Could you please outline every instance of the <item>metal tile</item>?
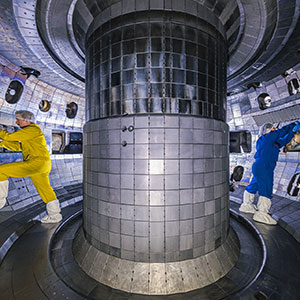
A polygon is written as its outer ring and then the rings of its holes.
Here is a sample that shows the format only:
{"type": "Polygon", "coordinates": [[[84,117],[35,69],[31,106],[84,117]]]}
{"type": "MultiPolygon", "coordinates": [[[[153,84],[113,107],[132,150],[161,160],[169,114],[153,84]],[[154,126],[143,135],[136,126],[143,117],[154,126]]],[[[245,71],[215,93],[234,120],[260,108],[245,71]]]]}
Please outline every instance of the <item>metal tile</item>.
{"type": "Polygon", "coordinates": [[[152,190],[156,189],[157,190],[163,190],[164,183],[163,179],[164,181],[164,176],[162,175],[150,175],[150,189],[152,190]]]}
{"type": "MultiPolygon", "coordinates": [[[[164,204],[164,192],[162,191],[150,191],[150,203],[149,201],[150,206],[155,206],[160,205],[161,207],[161,209],[164,204]]],[[[163,209],[160,210],[163,211],[163,209]]],[[[150,210],[152,209],[151,207],[150,210]]]]}
{"type": "Polygon", "coordinates": [[[165,272],[166,274],[166,269],[164,264],[152,264],[154,263],[150,264],[150,275],[149,280],[150,278],[149,287],[149,293],[152,294],[165,294],[166,292],[166,288],[165,284],[166,278],[165,272]]]}
{"type": "Polygon", "coordinates": [[[136,206],[135,209],[135,220],[140,221],[148,221],[149,217],[149,210],[147,206],[136,206]]]}
{"type": "Polygon", "coordinates": [[[119,244],[121,243],[120,234],[115,233],[113,232],[109,232],[109,245],[116,248],[120,248],[121,245],[119,244]]]}
{"type": "Polygon", "coordinates": [[[180,203],[181,205],[188,204],[189,204],[193,203],[193,193],[192,189],[186,189],[184,190],[180,190],[180,203]]]}
{"type": "Polygon", "coordinates": [[[134,206],[124,205],[120,205],[120,206],[121,211],[120,209],[122,219],[129,220],[133,220],[134,216],[134,206]]]}
{"type": "Polygon", "coordinates": [[[100,281],[105,284],[108,285],[114,285],[115,283],[117,273],[119,264],[120,264],[120,259],[117,258],[112,256],[108,256],[104,270],[103,269],[102,275],[100,281]]]}
{"type": "Polygon", "coordinates": [[[178,162],[180,161],[176,160],[171,160],[167,159],[169,160],[165,160],[165,174],[176,175],[174,174],[179,174],[179,166],[178,162]]]}
{"type": "Polygon", "coordinates": [[[139,160],[135,160],[135,174],[139,174],[143,175],[141,174],[147,175],[148,173],[148,160],[146,159],[137,159],[139,160]]]}
{"type": "Polygon", "coordinates": [[[149,291],[149,283],[150,277],[149,279],[150,268],[149,264],[142,264],[136,263],[135,266],[134,270],[134,274],[136,274],[136,276],[133,276],[133,283],[131,291],[133,293],[148,293],[149,291]]]}
{"type": "Polygon", "coordinates": [[[184,286],[183,281],[183,279],[181,275],[181,269],[179,264],[166,263],[166,268],[167,288],[167,292],[169,293],[173,293],[177,291],[178,289],[183,290],[184,286]]]}
{"type": "Polygon", "coordinates": [[[121,189],[121,201],[119,201],[123,204],[134,204],[134,191],[132,190],[125,189],[121,189]]]}
{"type": "Polygon", "coordinates": [[[180,251],[188,250],[192,248],[193,244],[193,239],[192,235],[182,235],[184,236],[180,236],[180,251]]]}
{"type": "Polygon", "coordinates": [[[125,250],[133,252],[134,250],[134,238],[133,236],[123,235],[122,233],[121,238],[121,248],[125,250]]]}
{"type": "MultiPolygon", "coordinates": [[[[150,239],[150,252],[153,253],[161,254],[163,253],[164,245],[164,237],[162,236],[151,236],[150,239]]],[[[150,230],[151,232],[151,229],[150,230]]]]}
{"type": "Polygon", "coordinates": [[[166,209],[166,213],[165,211],[166,216],[166,220],[168,221],[172,221],[179,220],[180,218],[180,211],[179,206],[167,206],[166,209]]]}
{"type": "Polygon", "coordinates": [[[136,252],[140,252],[147,253],[149,250],[149,238],[147,237],[136,237],[134,238],[135,240],[135,250],[136,252]]]}
{"type": "Polygon", "coordinates": [[[150,227],[150,223],[148,222],[144,222],[139,221],[135,222],[135,235],[141,237],[147,237],[149,234],[150,227]]]}
{"type": "Polygon", "coordinates": [[[165,178],[165,189],[167,190],[174,189],[178,189],[179,181],[179,175],[166,175],[165,178]]]}
{"type": "Polygon", "coordinates": [[[177,191],[173,191],[169,190],[171,191],[166,190],[165,193],[165,197],[166,205],[174,205],[179,204],[179,192],[177,191]]]}
{"type": "Polygon", "coordinates": [[[121,229],[122,236],[123,235],[132,235],[133,237],[134,233],[134,221],[130,220],[121,220],[121,225],[120,223],[121,229]]]}
{"type": "Polygon", "coordinates": [[[148,190],[148,178],[150,178],[146,175],[135,175],[135,188],[139,190],[148,190]]]}
{"type": "Polygon", "coordinates": [[[149,198],[148,200],[149,195],[148,191],[143,191],[135,190],[135,196],[134,201],[135,199],[135,205],[148,205],[149,201],[149,198]]]}
{"type": "Polygon", "coordinates": [[[121,264],[119,265],[122,266],[118,268],[118,272],[115,281],[115,285],[121,288],[119,289],[125,291],[130,292],[132,288],[132,276],[131,276],[134,272],[134,262],[126,260],[123,260],[121,264]]]}

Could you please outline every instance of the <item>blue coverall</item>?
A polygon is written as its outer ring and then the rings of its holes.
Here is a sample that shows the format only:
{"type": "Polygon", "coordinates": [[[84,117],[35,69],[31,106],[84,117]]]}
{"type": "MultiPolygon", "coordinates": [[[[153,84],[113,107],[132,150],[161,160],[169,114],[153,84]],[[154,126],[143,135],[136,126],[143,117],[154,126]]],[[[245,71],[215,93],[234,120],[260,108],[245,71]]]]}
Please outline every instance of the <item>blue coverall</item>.
{"type": "Polygon", "coordinates": [[[271,199],[272,195],[274,176],[274,169],[275,169],[279,154],[279,149],[289,143],[294,136],[295,132],[292,131],[295,126],[295,122],[285,126],[278,130],[272,131],[267,134],[263,135],[257,140],[256,147],[257,153],[254,155],[255,161],[252,167],[252,171],[253,175],[252,179],[250,183],[246,188],[247,192],[254,194],[258,191],[259,195],[271,199]]]}

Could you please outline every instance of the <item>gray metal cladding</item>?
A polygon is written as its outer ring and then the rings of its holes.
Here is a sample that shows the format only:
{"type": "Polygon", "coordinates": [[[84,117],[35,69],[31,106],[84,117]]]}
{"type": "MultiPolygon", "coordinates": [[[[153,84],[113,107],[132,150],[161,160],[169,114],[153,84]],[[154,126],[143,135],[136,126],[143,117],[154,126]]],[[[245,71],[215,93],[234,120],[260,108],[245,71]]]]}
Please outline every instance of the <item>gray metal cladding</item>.
{"type": "Polygon", "coordinates": [[[229,225],[228,202],[228,127],[225,122],[226,72],[227,50],[222,28],[214,17],[207,10],[198,10],[201,15],[184,13],[177,11],[154,11],[150,9],[108,18],[96,17],[89,29],[86,42],[86,60],[87,122],[84,128],[85,135],[84,154],[84,230],[87,241],[94,247],[110,256],[139,263],[159,263],[178,262],[198,258],[219,248],[227,238],[229,225]]]}
{"type": "MultiPolygon", "coordinates": [[[[82,230],[79,230],[75,238],[73,246],[74,254],[75,259],[84,272],[96,280],[113,288],[131,293],[136,293],[150,295],[159,295],[183,293],[205,287],[217,281],[230,271],[235,264],[239,256],[240,243],[238,238],[233,230],[229,228],[229,232],[225,242],[215,250],[194,259],[169,263],[158,263],[140,262],[118,258],[100,251],[87,241],[82,230]]],[[[131,236],[123,236],[121,241],[124,246],[122,250],[122,257],[133,258],[134,247],[140,251],[138,255],[141,259],[147,260],[147,256],[145,253],[149,239],[146,237],[137,238],[135,243],[131,236]]],[[[168,250],[179,249],[178,242],[175,236],[170,236],[166,246],[168,250]]],[[[205,234],[201,232],[197,234],[197,242],[198,250],[205,242],[205,234]]],[[[174,235],[179,232],[178,221],[167,228],[174,228],[174,235]]],[[[188,246],[190,240],[183,238],[184,243],[182,244],[188,246]]],[[[172,260],[172,252],[169,252],[169,260],[172,260]]],[[[188,254],[191,250],[188,250],[183,253],[188,254]]]]}
{"type": "MultiPolygon", "coordinates": [[[[226,109],[224,102],[226,98],[226,70],[227,52],[226,43],[221,33],[211,24],[201,21],[197,17],[173,11],[150,11],[138,12],[117,18],[107,22],[96,28],[89,36],[86,43],[86,62],[87,120],[98,119],[103,117],[150,113],[157,114],[177,114],[201,116],[225,121],[226,109]]],[[[141,134],[137,139],[145,137],[141,134]]],[[[181,135],[188,138],[185,134],[181,135]]]]}
{"type": "Polygon", "coordinates": [[[224,122],[206,118],[170,115],[137,115],[100,119],[88,122],[85,126],[84,164],[86,168],[84,179],[84,227],[87,239],[96,248],[113,256],[138,262],[165,262],[178,261],[195,258],[214,250],[226,240],[229,225],[228,206],[228,127],[224,122]],[[127,130],[132,125],[133,131],[127,130]]]}

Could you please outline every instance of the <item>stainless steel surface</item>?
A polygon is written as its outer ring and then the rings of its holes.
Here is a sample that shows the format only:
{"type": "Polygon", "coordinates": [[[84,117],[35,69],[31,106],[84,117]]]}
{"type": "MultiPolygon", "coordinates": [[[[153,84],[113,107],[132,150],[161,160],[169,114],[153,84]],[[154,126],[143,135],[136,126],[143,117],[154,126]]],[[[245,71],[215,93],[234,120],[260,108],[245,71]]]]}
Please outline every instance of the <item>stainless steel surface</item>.
{"type": "Polygon", "coordinates": [[[102,14],[98,15],[90,26],[86,39],[86,77],[87,119],[91,120],[111,116],[153,113],[192,115],[196,115],[225,121],[226,112],[224,103],[226,95],[225,79],[226,75],[226,62],[227,52],[223,26],[210,11],[203,7],[197,16],[197,9],[187,16],[177,9],[171,11],[163,9],[157,10],[138,11],[133,15],[125,15],[120,11],[122,18],[118,16],[111,16],[111,21],[102,18],[102,14]],[[97,20],[101,20],[98,25],[97,20]]]}
{"type": "Polygon", "coordinates": [[[84,234],[81,228],[75,238],[73,254],[75,259],[84,272],[101,283],[116,289],[131,293],[150,295],[162,295],[182,293],[202,288],[217,281],[228,273],[234,266],[238,259],[240,250],[237,236],[231,228],[226,241],[217,249],[197,258],[177,262],[167,263],[132,262],[109,255],[97,249],[93,246],[89,246],[89,242],[85,239],[84,234]],[[127,277],[127,284],[120,280],[123,276],[127,277]]]}
{"type": "Polygon", "coordinates": [[[59,299],[70,299],[75,300],[86,299],[66,287],[53,270],[48,258],[48,247],[51,238],[58,225],[54,224],[46,225],[37,222],[33,227],[26,231],[16,242],[5,258],[1,265],[0,272],[0,289],[1,299],[10,300],[26,300],[30,299],[34,300],[59,299]]]}
{"type": "Polygon", "coordinates": [[[86,137],[84,160],[86,173],[85,182],[84,226],[87,239],[94,247],[110,255],[139,262],[162,262],[179,261],[198,257],[219,247],[226,240],[228,223],[228,175],[226,170],[228,161],[227,136],[227,125],[221,121],[183,116],[149,116],[137,115],[110,119],[100,119],[87,123],[84,130],[86,137]],[[136,130],[122,132],[122,126],[128,127],[133,123],[136,130]],[[119,145],[126,133],[127,147],[119,145]]]}
{"type": "MultiPolygon", "coordinates": [[[[299,104],[299,94],[288,97],[287,80],[299,77],[299,28],[299,16],[297,1],[255,1],[249,5],[244,1],[202,1],[201,3],[220,19],[225,26],[229,42],[230,64],[229,75],[232,69],[238,70],[229,78],[228,121],[231,129],[237,130],[250,128],[255,142],[257,127],[255,121],[257,114],[261,123],[264,117],[261,113],[257,113],[257,96],[263,92],[269,92],[272,98],[272,106],[265,117],[270,117],[275,121],[285,121],[290,118],[291,110],[284,108],[299,104]],[[256,80],[262,81],[261,88],[247,90],[247,83],[256,80]],[[295,68],[287,78],[280,76],[290,67],[295,68]],[[278,108],[277,104],[283,104],[284,112],[277,115],[278,108]],[[275,113],[271,113],[276,105],[275,113]]],[[[0,69],[7,65],[16,71],[20,65],[33,64],[42,72],[42,81],[34,80],[34,84],[27,84],[28,91],[20,104],[21,108],[37,109],[36,102],[37,98],[46,96],[59,106],[60,94],[65,90],[77,94],[83,95],[82,86],[56,64],[44,48],[36,32],[36,15],[34,9],[36,1],[11,1],[3,0],[0,5],[1,23],[1,64],[0,69]],[[53,84],[49,87],[43,81],[53,84]],[[38,88],[45,85],[45,89],[38,88]]],[[[71,32],[70,37],[72,44],[77,41],[84,50],[83,42],[87,28],[94,16],[100,13],[107,19],[123,12],[131,12],[151,8],[160,9],[164,8],[178,10],[194,13],[201,7],[199,1],[149,1],[145,0],[120,2],[116,1],[88,1],[78,1],[77,7],[73,10],[75,3],[70,1],[71,9],[58,1],[48,1],[50,7],[58,6],[64,10],[59,11],[66,19],[61,18],[54,29],[50,39],[60,55],[69,59],[69,53],[63,53],[64,49],[70,49],[67,35],[61,36],[60,32],[66,32],[65,28],[60,31],[61,24],[68,26],[69,31],[75,28],[76,34],[71,32]]],[[[103,233],[103,241],[110,242],[113,247],[123,245],[122,254],[124,258],[133,259],[132,251],[136,242],[130,235],[135,231],[134,222],[126,219],[123,225],[110,218],[103,218],[102,225],[105,229],[109,226],[113,231],[107,235],[103,233]],[[119,234],[127,237],[119,239],[119,234]]],[[[274,193],[298,201],[299,197],[286,196],[286,184],[299,168],[300,153],[280,154],[280,161],[276,169],[274,193]]],[[[293,209],[296,202],[286,204],[284,200],[277,213],[280,220],[293,236],[299,240],[297,232],[299,213],[293,209]]],[[[188,238],[181,239],[182,246],[177,246],[179,226],[174,225],[174,208],[167,212],[170,223],[165,230],[170,233],[168,240],[169,247],[174,245],[182,250],[192,241],[188,238]]],[[[161,215],[154,209],[146,215],[147,211],[141,210],[139,223],[137,246],[143,247],[148,228],[145,224],[146,216],[156,222],[161,215]]],[[[31,186],[25,181],[16,182],[16,187],[30,195],[27,199],[14,198],[19,202],[14,202],[16,210],[28,206],[31,200],[36,201],[38,196],[32,194],[31,186]]],[[[245,167],[246,181],[249,175],[252,156],[244,155],[231,156],[233,168],[237,162],[245,167]]],[[[134,195],[130,190],[122,199],[134,197],[141,204],[149,197],[146,191],[139,191],[134,195]]],[[[10,106],[1,98],[1,117],[6,118],[3,112],[13,115],[15,108],[10,106]]],[[[221,192],[219,188],[199,191],[200,196],[210,197],[221,192]]],[[[203,208],[201,204],[197,205],[197,213],[213,211],[212,203],[207,203],[203,208]]],[[[52,118],[40,118],[49,122],[57,122],[57,126],[63,122],[54,109],[52,118]]],[[[139,166],[129,162],[123,169],[138,168],[145,171],[149,165],[142,162],[139,166]]],[[[181,225],[186,236],[191,228],[190,220],[183,220],[181,225]]],[[[55,24],[56,14],[46,8],[43,13],[54,18],[44,25],[55,24]]],[[[152,159],[159,160],[164,150],[158,147],[150,151],[156,155],[152,159]]],[[[178,150],[168,146],[165,150],[176,160],[178,156],[178,150]]],[[[109,164],[110,171],[115,175],[122,167],[118,164],[109,164]]],[[[136,182],[128,175],[123,181],[124,185],[130,187],[136,182]]],[[[67,180],[72,173],[67,170],[61,178],[55,177],[56,182],[67,180]]],[[[204,235],[198,232],[197,241],[208,240],[211,230],[204,235]]],[[[111,195],[116,202],[121,201],[122,195],[111,190],[111,195]]],[[[179,169],[189,170],[190,165],[178,163],[175,172],[179,169]]],[[[187,85],[186,92],[188,99],[194,96],[193,90],[187,85]]],[[[6,89],[7,78],[1,77],[1,90],[6,89]]],[[[136,151],[137,157],[142,156],[146,148],[141,147],[136,151]]],[[[170,176],[174,173],[173,166],[165,164],[170,176]]],[[[209,173],[200,180],[208,182],[213,178],[209,173]]],[[[104,179],[109,183],[119,176],[109,176],[104,179]]],[[[149,106],[142,100],[140,107],[146,111],[149,106]]],[[[135,212],[131,208],[124,213],[134,217],[135,212]]],[[[172,193],[167,193],[166,202],[174,199],[172,193]]],[[[144,90],[138,89],[136,94],[142,97],[144,90]]],[[[156,200],[161,201],[161,193],[156,193],[156,200]]],[[[96,203],[91,204],[91,210],[96,211],[96,203]]],[[[146,258],[139,252],[138,258],[142,260],[146,258]]],[[[153,72],[156,79],[162,72],[153,72]]],[[[116,147],[112,147],[115,154],[120,154],[116,147]]],[[[11,246],[17,236],[12,234],[11,246]]],[[[153,111],[158,111],[159,106],[153,105],[153,111]]],[[[191,213],[187,210],[181,213],[185,216],[191,213]]],[[[219,180],[221,176],[214,176],[213,180],[219,180]]],[[[175,215],[181,217],[175,207],[175,215]]],[[[197,248],[198,255],[204,249],[197,248]]],[[[107,194],[107,190],[103,189],[100,193],[107,194]]],[[[97,226],[93,226],[93,231],[98,231],[97,226]]],[[[179,196],[175,201],[179,207],[179,196]]],[[[189,199],[184,192],[183,199],[189,199]]],[[[145,181],[140,180],[142,188],[145,181]]],[[[211,147],[202,147],[208,151],[211,147]]],[[[220,165],[220,160],[213,163],[220,165]]],[[[211,136],[203,136],[203,140],[211,136]]],[[[173,184],[172,179],[167,184],[173,184]]],[[[90,163],[96,165],[94,160],[90,163]]],[[[95,180],[90,184],[96,184],[95,180]]],[[[208,224],[212,222],[210,217],[208,224]]],[[[173,260],[174,256],[168,257],[173,260]]]]}
{"type": "MultiPolygon", "coordinates": [[[[179,2],[172,2],[172,12],[164,8],[150,5],[150,10],[131,13],[134,9],[133,2],[123,1],[121,10],[112,16],[105,10],[97,15],[89,28],[86,38],[86,63],[87,121],[84,132],[87,136],[84,154],[85,163],[84,176],[84,232],[87,243],[108,257],[99,281],[104,284],[117,289],[118,268],[123,269],[121,261],[130,260],[135,262],[134,273],[130,292],[134,291],[143,294],[168,294],[168,289],[178,293],[202,287],[202,283],[195,278],[184,281],[183,289],[178,289],[175,282],[166,283],[165,263],[179,264],[181,276],[185,279],[188,268],[183,265],[190,259],[196,264],[198,258],[207,254],[207,265],[215,281],[224,276],[234,265],[227,264],[228,269],[223,267],[213,251],[222,251],[221,256],[226,256],[221,245],[227,240],[229,224],[228,202],[228,131],[225,122],[226,108],[225,104],[226,44],[224,37],[224,28],[216,16],[206,9],[186,11],[187,15],[182,13],[179,2]],[[193,162],[210,159],[211,163],[198,172],[193,170],[193,162]],[[223,164],[221,170],[214,167],[213,159],[219,159],[223,164]],[[169,234],[171,226],[177,226],[178,230],[169,234]],[[134,131],[124,129],[134,126],[134,131]],[[197,191],[204,194],[200,199],[197,191]],[[166,116],[170,123],[166,125],[166,116]],[[148,279],[143,275],[148,272],[148,279]]],[[[80,266],[89,274],[94,251],[90,249],[80,266]]],[[[182,9],[187,9],[193,1],[187,0],[182,9]]]]}
{"type": "MultiPolygon", "coordinates": [[[[231,221],[239,240],[232,240],[231,235],[229,236],[227,245],[235,247],[237,244],[241,244],[241,255],[237,253],[236,258],[238,261],[232,270],[221,279],[216,282],[190,292],[186,292],[179,294],[164,296],[150,296],[133,293],[129,293],[114,289],[108,289],[108,287],[85,275],[85,279],[81,276],[82,270],[75,262],[67,262],[63,268],[57,268],[57,260],[56,255],[51,259],[54,267],[63,281],[77,291],[80,291],[83,295],[87,295],[92,299],[104,299],[117,297],[118,299],[122,297],[126,299],[166,299],[195,299],[211,299],[215,300],[233,296],[242,289],[249,288],[249,284],[252,284],[254,279],[256,280],[263,267],[262,263],[264,262],[262,249],[265,249],[263,240],[258,238],[258,234],[251,225],[242,218],[235,216],[231,221]],[[77,281],[70,281],[69,276],[64,270],[70,263],[72,266],[72,270],[77,274],[77,281]],[[90,286],[89,290],[83,288],[80,279],[90,286]],[[245,263],[251,259],[251,264],[245,263]]],[[[137,293],[141,293],[142,288],[148,292],[151,287],[151,280],[156,279],[161,291],[167,290],[167,294],[172,294],[172,288],[175,287],[168,284],[174,282],[177,288],[179,285],[182,290],[190,290],[194,283],[204,282],[207,277],[212,283],[214,280],[207,267],[207,259],[204,257],[200,257],[198,262],[190,261],[180,262],[176,265],[173,263],[167,263],[161,271],[159,264],[153,264],[145,267],[145,264],[130,262],[123,259],[118,266],[119,270],[126,270],[125,275],[125,279],[134,289],[137,293]],[[135,280],[140,280],[140,284],[134,284],[135,280]],[[162,287],[162,283],[161,279],[167,280],[162,287]],[[125,262],[130,263],[127,267],[123,265],[125,262]],[[162,274],[164,269],[167,274],[162,274]],[[138,275],[143,273],[143,277],[138,275]]],[[[82,230],[80,229],[78,234],[77,230],[81,225],[80,219],[74,220],[74,224],[66,225],[66,229],[59,232],[51,246],[55,253],[59,248],[65,256],[73,256],[74,252],[71,244],[62,242],[68,239],[73,239],[76,233],[77,237],[74,244],[77,244],[77,239],[81,240],[82,230]]],[[[120,276],[117,273],[115,279],[119,281],[120,276]]],[[[101,268],[105,270],[107,266],[104,264],[101,268]]],[[[72,274],[72,278],[76,277],[72,274]]]]}
{"type": "MultiPolygon", "coordinates": [[[[77,230],[81,225],[81,220],[78,216],[74,221],[68,223],[54,236],[51,245],[49,241],[56,226],[36,224],[15,243],[4,260],[0,267],[0,287],[1,299],[6,300],[79,299],[94,299],[98,300],[117,299],[139,300],[146,299],[164,299],[165,296],[145,296],[134,294],[129,294],[116,290],[110,289],[87,276],[73,260],[72,251],[72,241],[77,230]],[[48,259],[48,251],[50,251],[51,265],[48,259]]],[[[297,275],[300,262],[299,257],[299,245],[294,238],[279,226],[275,227],[270,227],[260,224],[255,224],[265,240],[268,259],[262,273],[258,278],[252,277],[258,272],[256,262],[260,260],[261,251],[255,241],[255,237],[247,234],[247,230],[238,231],[244,226],[232,224],[238,233],[242,249],[239,259],[240,261],[224,279],[206,288],[187,293],[168,296],[169,299],[200,299],[215,300],[221,298],[233,300],[251,300],[259,290],[263,292],[271,299],[296,299],[299,294],[299,279],[297,275]],[[255,278],[255,282],[245,290],[240,291],[251,282],[251,278],[255,278]],[[227,297],[224,291],[232,294],[227,297]],[[257,248],[259,252],[250,252],[257,248]]],[[[133,262],[128,262],[129,266],[124,269],[123,276],[118,280],[124,280],[126,286],[131,285],[131,278],[126,271],[130,269],[133,262]]],[[[167,278],[179,272],[172,273],[173,264],[166,264],[167,278]]],[[[65,216],[74,214],[78,209],[69,207],[63,211],[65,216]]],[[[203,270],[202,265],[204,261],[194,269],[201,280],[203,270]]],[[[178,276],[178,286],[183,286],[182,276],[178,276]]],[[[232,202],[233,209],[237,209],[238,205],[232,202]]],[[[232,241],[228,245],[235,245],[232,241]]],[[[281,205],[279,200],[277,207],[281,205]]],[[[281,200],[283,206],[285,201],[281,200]]]]}

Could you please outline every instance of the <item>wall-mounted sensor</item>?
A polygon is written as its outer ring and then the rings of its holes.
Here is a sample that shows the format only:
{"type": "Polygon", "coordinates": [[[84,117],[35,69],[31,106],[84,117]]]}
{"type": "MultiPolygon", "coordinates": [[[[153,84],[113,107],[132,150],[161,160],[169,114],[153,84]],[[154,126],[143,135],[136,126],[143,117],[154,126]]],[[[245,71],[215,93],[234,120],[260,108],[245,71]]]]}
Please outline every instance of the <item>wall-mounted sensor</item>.
{"type": "Polygon", "coordinates": [[[271,99],[270,95],[266,93],[263,93],[259,95],[257,101],[258,99],[259,108],[262,110],[264,110],[270,107],[271,105],[271,99]]]}
{"type": "Polygon", "coordinates": [[[297,78],[295,78],[291,79],[288,83],[288,89],[289,95],[293,95],[297,93],[299,93],[300,89],[299,88],[299,82],[297,78]]]}
{"type": "Polygon", "coordinates": [[[47,100],[41,100],[39,104],[39,107],[40,111],[44,112],[48,112],[49,111],[51,107],[51,103],[47,100]]]}
{"type": "Polygon", "coordinates": [[[15,104],[19,101],[24,89],[24,87],[23,83],[19,80],[12,80],[9,85],[5,95],[5,100],[10,104],[15,104]]]}
{"type": "Polygon", "coordinates": [[[66,110],[65,110],[67,118],[74,119],[76,115],[78,110],[78,105],[74,102],[70,102],[72,103],[67,104],[66,110]]]}

